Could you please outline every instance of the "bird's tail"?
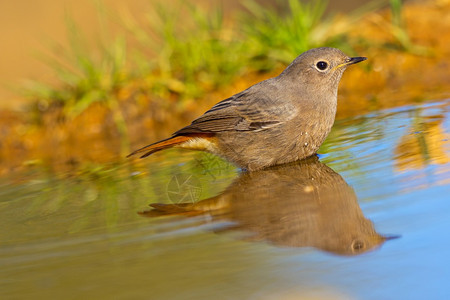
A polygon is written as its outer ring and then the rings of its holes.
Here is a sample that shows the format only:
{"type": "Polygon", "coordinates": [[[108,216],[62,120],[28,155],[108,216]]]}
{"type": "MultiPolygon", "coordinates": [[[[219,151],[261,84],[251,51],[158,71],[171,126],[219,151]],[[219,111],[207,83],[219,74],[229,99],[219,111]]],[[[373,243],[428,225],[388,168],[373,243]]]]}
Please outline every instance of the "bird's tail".
{"type": "Polygon", "coordinates": [[[139,153],[146,152],[145,154],[140,157],[141,159],[161,150],[173,147],[177,145],[179,145],[191,139],[191,137],[187,136],[174,136],[146,146],[135,151],[128,155],[127,157],[129,157],[139,153]]]}

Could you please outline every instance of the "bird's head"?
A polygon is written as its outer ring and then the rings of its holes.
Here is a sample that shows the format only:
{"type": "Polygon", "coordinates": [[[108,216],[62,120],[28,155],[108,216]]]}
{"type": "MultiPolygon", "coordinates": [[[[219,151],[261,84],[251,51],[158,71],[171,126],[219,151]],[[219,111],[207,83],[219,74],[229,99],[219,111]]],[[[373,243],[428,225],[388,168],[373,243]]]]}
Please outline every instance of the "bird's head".
{"type": "Polygon", "coordinates": [[[362,57],[350,57],[348,56],[338,49],[334,48],[323,47],[309,50],[300,55],[286,68],[280,76],[286,77],[291,80],[298,82],[307,89],[319,90],[324,89],[337,92],[337,88],[342,75],[346,68],[350,65],[366,60],[368,58],[362,57]]]}

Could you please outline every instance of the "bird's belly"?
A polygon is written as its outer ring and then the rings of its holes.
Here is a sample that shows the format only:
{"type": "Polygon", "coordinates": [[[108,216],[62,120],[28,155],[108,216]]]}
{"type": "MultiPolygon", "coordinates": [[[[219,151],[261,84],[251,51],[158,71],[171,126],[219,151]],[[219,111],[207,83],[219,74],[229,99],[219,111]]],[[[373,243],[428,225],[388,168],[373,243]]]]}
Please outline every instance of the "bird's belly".
{"type": "Polygon", "coordinates": [[[197,150],[206,151],[213,153],[218,154],[217,139],[214,137],[207,138],[199,137],[194,137],[183,143],[176,146],[176,147],[181,148],[193,150],[197,150]]]}
{"type": "Polygon", "coordinates": [[[321,143],[312,137],[310,133],[306,131],[299,135],[298,133],[290,133],[283,130],[275,130],[273,131],[249,132],[245,132],[227,135],[223,134],[218,136],[218,151],[213,153],[219,154],[229,160],[249,170],[254,170],[278,164],[286,163],[305,158],[314,154],[319,148],[321,143]]]}

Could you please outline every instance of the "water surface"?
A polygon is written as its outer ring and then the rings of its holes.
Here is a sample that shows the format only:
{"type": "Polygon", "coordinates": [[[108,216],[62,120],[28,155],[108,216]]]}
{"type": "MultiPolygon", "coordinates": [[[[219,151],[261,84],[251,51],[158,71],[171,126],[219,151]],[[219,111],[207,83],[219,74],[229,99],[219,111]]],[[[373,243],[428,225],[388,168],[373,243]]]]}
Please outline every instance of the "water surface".
{"type": "Polygon", "coordinates": [[[316,158],[254,173],[246,173],[211,155],[179,150],[171,150],[140,161],[93,168],[73,174],[56,174],[35,170],[0,181],[0,295],[2,299],[54,298],[77,299],[83,298],[146,299],[299,299],[312,297],[338,299],[404,299],[443,298],[450,296],[449,234],[450,218],[450,112],[449,99],[377,112],[373,114],[338,122],[316,158]]]}

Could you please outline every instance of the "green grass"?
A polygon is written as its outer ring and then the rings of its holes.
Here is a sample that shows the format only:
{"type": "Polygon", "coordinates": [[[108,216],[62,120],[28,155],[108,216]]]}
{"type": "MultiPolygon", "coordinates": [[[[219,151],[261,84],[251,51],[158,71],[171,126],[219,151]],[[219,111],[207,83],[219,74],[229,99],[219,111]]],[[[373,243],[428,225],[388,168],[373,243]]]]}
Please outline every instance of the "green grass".
{"type": "Polygon", "coordinates": [[[403,21],[402,12],[402,7],[403,5],[402,0],[389,0],[390,7],[391,11],[391,24],[392,26],[391,31],[396,39],[399,43],[401,47],[402,47],[406,50],[411,50],[413,46],[411,42],[410,38],[403,21]]]}
{"type": "Polygon", "coordinates": [[[281,13],[274,9],[262,6],[255,2],[246,2],[246,6],[251,15],[246,15],[243,22],[245,32],[249,40],[250,50],[255,58],[262,59],[266,62],[279,62],[288,63],[300,53],[314,47],[326,45],[328,41],[326,35],[320,30],[321,24],[326,23],[323,17],[326,6],[326,2],[322,1],[317,1],[305,3],[295,0],[289,0],[287,9],[281,13]]]}
{"type": "Polygon", "coordinates": [[[51,46],[51,54],[40,54],[40,59],[52,69],[60,83],[56,86],[36,81],[28,81],[23,92],[27,97],[32,98],[41,110],[56,105],[64,107],[64,115],[69,119],[76,117],[94,103],[101,103],[109,109],[121,139],[121,154],[129,153],[128,133],[123,113],[119,106],[119,100],[116,94],[117,90],[127,82],[134,78],[127,67],[127,47],[123,37],[117,36],[106,42],[101,37],[96,45],[96,52],[92,52],[90,48],[86,45],[87,39],[79,30],[77,25],[71,18],[66,16],[66,25],[69,47],[64,49],[57,45],[51,46]]]}
{"type": "Polygon", "coordinates": [[[173,8],[158,6],[154,14],[148,14],[144,26],[130,17],[125,22],[126,27],[138,41],[141,50],[145,53],[154,53],[153,57],[145,57],[146,60],[151,60],[151,66],[148,70],[152,80],[151,89],[162,96],[167,96],[167,93],[174,93],[184,98],[194,98],[202,96],[204,91],[220,87],[229,82],[233,78],[241,74],[245,68],[244,43],[224,25],[224,18],[220,7],[208,12],[191,5],[181,3],[173,8]]]}
{"type": "Polygon", "coordinates": [[[402,49],[408,52],[419,55],[427,55],[431,54],[429,49],[413,43],[409,35],[404,21],[402,12],[403,10],[403,0],[389,0],[390,7],[391,11],[391,25],[389,29],[392,33],[398,44],[402,49]]]}
{"type": "Polygon", "coordinates": [[[89,105],[95,102],[107,101],[107,97],[111,94],[126,81],[130,79],[125,66],[126,60],[126,45],[122,37],[117,37],[106,43],[99,42],[96,47],[97,56],[93,54],[86,44],[86,39],[78,29],[77,25],[70,18],[66,18],[67,35],[69,43],[69,48],[62,49],[56,45],[52,46],[51,55],[40,55],[40,59],[45,63],[51,67],[59,81],[59,86],[46,85],[38,82],[32,82],[33,86],[29,89],[30,95],[37,99],[60,102],[66,104],[70,107],[70,113],[75,115],[81,112],[89,105]]]}

